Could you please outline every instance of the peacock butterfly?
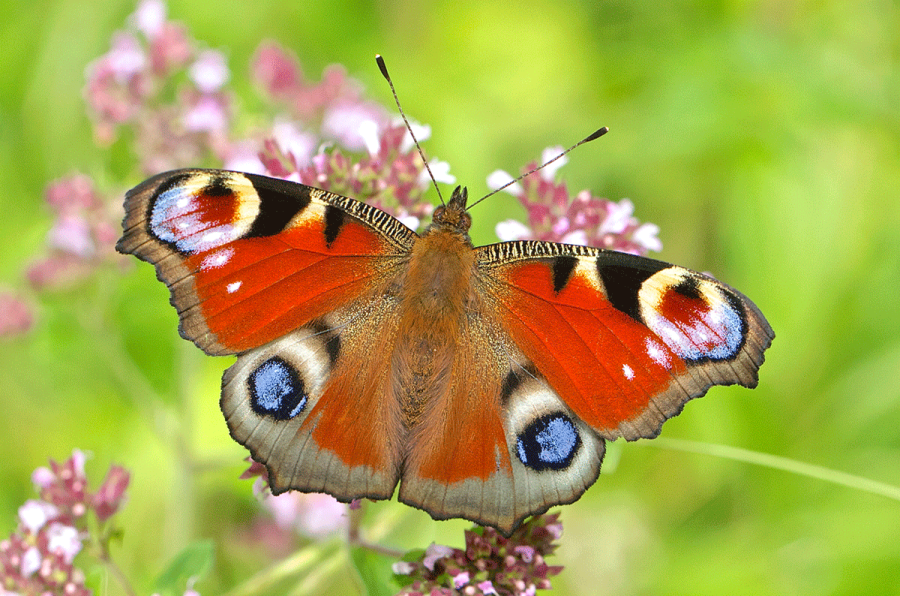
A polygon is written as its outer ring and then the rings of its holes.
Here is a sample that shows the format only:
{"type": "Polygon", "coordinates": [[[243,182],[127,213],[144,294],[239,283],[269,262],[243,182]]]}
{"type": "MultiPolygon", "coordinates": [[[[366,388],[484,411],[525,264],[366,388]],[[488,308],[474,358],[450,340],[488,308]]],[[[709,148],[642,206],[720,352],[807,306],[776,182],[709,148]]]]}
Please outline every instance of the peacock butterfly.
{"type": "Polygon", "coordinates": [[[468,235],[467,190],[456,188],[448,204],[435,210],[432,224],[420,236],[380,209],[320,189],[259,175],[213,170],[186,169],[158,174],[126,193],[124,233],[116,248],[154,264],[180,315],[180,333],[210,355],[239,355],[223,376],[221,406],[232,436],[268,468],[272,491],[326,492],[345,502],[356,498],[389,499],[400,482],[399,500],[428,512],[435,519],[462,517],[509,533],[526,517],[575,500],[598,478],[606,440],[655,438],[664,422],[713,385],[756,386],[759,366],[775,334],[757,307],[741,293],[705,275],[649,258],[594,248],[535,241],[517,241],[474,247],[468,235]]]}
{"type": "Polygon", "coordinates": [[[578,499],[599,475],[606,440],[650,438],[691,399],[702,396],[713,385],[756,386],[760,366],[775,334],[758,308],[741,293],[708,276],[652,259],[601,249],[536,241],[518,241],[475,247],[470,240],[466,189],[457,187],[448,203],[435,210],[432,223],[420,236],[383,211],[350,198],[305,185],[258,175],[217,170],[185,169],[158,174],[126,193],[123,235],[116,248],[153,264],[180,316],[180,333],[210,355],[238,355],[237,361],[224,373],[220,404],[233,438],[268,468],[272,491],[327,492],[343,502],[358,498],[390,499],[399,483],[399,500],[429,513],[434,519],[465,518],[509,534],[524,518],[578,499]]]}

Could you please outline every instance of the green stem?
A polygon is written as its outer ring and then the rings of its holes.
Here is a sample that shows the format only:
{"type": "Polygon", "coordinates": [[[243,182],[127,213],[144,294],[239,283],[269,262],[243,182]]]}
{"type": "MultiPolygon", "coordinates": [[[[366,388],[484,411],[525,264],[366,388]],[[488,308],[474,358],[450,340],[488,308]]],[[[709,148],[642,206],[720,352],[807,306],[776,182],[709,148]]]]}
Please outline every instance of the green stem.
{"type": "Polygon", "coordinates": [[[293,555],[255,575],[240,585],[227,592],[222,596],[252,596],[258,594],[267,594],[271,592],[271,587],[286,578],[303,572],[329,557],[342,556],[339,551],[339,540],[335,539],[327,543],[310,545],[298,551],[293,555]]]}
{"type": "Polygon", "coordinates": [[[669,438],[658,438],[651,442],[639,442],[635,445],[653,445],[667,449],[703,454],[790,472],[882,496],[900,501],[900,487],[879,482],[863,477],[779,456],[729,446],[669,438]]]}

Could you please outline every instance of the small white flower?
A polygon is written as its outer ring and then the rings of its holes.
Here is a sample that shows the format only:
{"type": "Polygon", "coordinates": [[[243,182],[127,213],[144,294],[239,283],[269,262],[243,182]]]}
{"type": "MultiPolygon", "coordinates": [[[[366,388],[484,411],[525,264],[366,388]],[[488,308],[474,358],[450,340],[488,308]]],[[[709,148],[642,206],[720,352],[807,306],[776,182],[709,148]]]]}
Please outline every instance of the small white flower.
{"type": "Polygon", "coordinates": [[[82,545],[77,528],[59,523],[54,523],[47,529],[48,549],[50,552],[62,555],[67,564],[71,564],[74,558],[82,548],[82,545]]]}
{"type": "Polygon", "coordinates": [[[106,55],[107,63],[118,83],[126,83],[130,77],[144,69],[147,63],[147,59],[136,38],[129,33],[119,32],[113,36],[111,51],[106,55]]]}
{"type": "Polygon", "coordinates": [[[409,575],[414,572],[416,568],[416,564],[409,562],[401,561],[393,564],[392,567],[392,572],[397,575],[409,575]]]}
{"type": "MultiPolygon", "coordinates": [[[[487,177],[487,187],[494,190],[500,189],[514,180],[513,176],[502,170],[496,170],[487,177]]],[[[504,191],[514,196],[522,194],[523,190],[520,184],[516,183],[504,188],[504,191]]]]}
{"type": "Polygon", "coordinates": [[[431,543],[426,550],[426,552],[422,562],[425,567],[430,570],[433,571],[437,561],[442,558],[451,556],[453,553],[453,549],[447,546],[431,543]]]}
{"type": "MultiPolygon", "coordinates": [[[[412,120],[409,120],[409,126],[414,134],[417,141],[421,143],[431,137],[431,126],[422,124],[412,120]]],[[[401,142],[400,149],[400,153],[406,153],[413,149],[415,145],[413,139],[408,129],[401,142]]],[[[395,119],[394,122],[395,125],[403,124],[403,119],[395,119]]]]}
{"type": "Polygon", "coordinates": [[[470,580],[470,573],[467,571],[463,571],[455,576],[453,579],[454,588],[458,590],[467,584],[470,580]]]}
{"type": "MultiPolygon", "coordinates": [[[[564,156],[549,164],[540,171],[540,175],[545,181],[552,182],[554,179],[557,171],[568,162],[568,157],[564,156]]],[[[547,148],[542,152],[541,159],[541,164],[546,163],[563,153],[564,149],[562,146],[552,146],[547,148]]]]}
{"type": "Polygon", "coordinates": [[[20,568],[22,576],[28,577],[35,573],[40,568],[42,561],[41,555],[37,547],[31,547],[23,554],[21,561],[21,566],[20,568]]]}
{"type": "Polygon", "coordinates": [[[660,230],[656,224],[650,223],[644,223],[636,229],[632,235],[632,240],[636,243],[642,246],[648,250],[658,252],[662,250],[662,245],[661,241],[657,236],[660,230]]]}
{"type": "MultiPolygon", "coordinates": [[[[451,184],[456,183],[456,177],[449,173],[450,168],[450,164],[447,162],[437,160],[429,161],[429,165],[436,182],[440,183],[451,184]]],[[[426,186],[427,184],[427,171],[423,170],[426,177],[426,186]]]]}
{"type": "Polygon", "coordinates": [[[34,535],[51,519],[59,515],[59,510],[52,504],[36,500],[28,500],[19,508],[18,512],[21,523],[34,535]]]}
{"type": "Polygon", "coordinates": [[[588,240],[585,230],[576,230],[564,235],[560,240],[561,243],[575,245],[587,246],[588,240]]]}
{"type": "Polygon", "coordinates": [[[610,206],[610,210],[600,227],[599,232],[600,235],[607,234],[620,234],[627,228],[630,223],[634,208],[633,203],[628,199],[623,199],[618,203],[612,202],[610,206]]]}
{"type": "Polygon", "coordinates": [[[498,238],[502,241],[515,241],[529,238],[532,234],[531,230],[525,225],[519,221],[510,219],[498,223],[495,228],[495,232],[498,238]]]}
{"type": "Polygon", "coordinates": [[[398,220],[413,231],[417,230],[421,222],[419,218],[415,216],[409,215],[406,215],[397,217],[398,220]]]}
{"type": "Polygon", "coordinates": [[[221,52],[213,50],[204,50],[199,55],[189,69],[188,73],[190,78],[201,92],[208,93],[212,93],[217,91],[230,79],[230,72],[227,66],[227,62],[225,57],[221,52]]]}
{"type": "Polygon", "coordinates": [[[376,156],[380,150],[380,142],[378,125],[374,120],[366,119],[359,123],[358,128],[358,133],[362,140],[370,156],[376,156]]]}
{"type": "Polygon", "coordinates": [[[161,30],[166,18],[166,5],[160,0],[143,0],[139,5],[132,17],[137,28],[149,38],[155,37],[161,30]]]}
{"type": "Polygon", "coordinates": [[[227,170],[232,170],[257,174],[266,174],[266,169],[259,157],[259,145],[254,141],[239,141],[241,142],[232,143],[228,150],[228,155],[224,161],[223,168],[227,170]]]}
{"type": "Polygon", "coordinates": [[[216,97],[209,95],[204,95],[184,115],[182,119],[183,124],[186,130],[193,132],[210,132],[221,131],[225,129],[227,125],[227,116],[224,107],[216,97]]]}
{"type": "Polygon", "coordinates": [[[381,106],[370,102],[363,102],[346,100],[337,102],[329,107],[324,114],[321,127],[323,136],[337,140],[344,147],[351,151],[359,151],[369,148],[361,135],[360,125],[365,121],[370,120],[379,123],[384,121],[381,106]]]}
{"type": "Polygon", "coordinates": [[[273,124],[272,135],[280,150],[285,153],[290,153],[300,166],[309,164],[317,147],[317,138],[311,133],[303,130],[293,121],[279,119],[273,124]]]}

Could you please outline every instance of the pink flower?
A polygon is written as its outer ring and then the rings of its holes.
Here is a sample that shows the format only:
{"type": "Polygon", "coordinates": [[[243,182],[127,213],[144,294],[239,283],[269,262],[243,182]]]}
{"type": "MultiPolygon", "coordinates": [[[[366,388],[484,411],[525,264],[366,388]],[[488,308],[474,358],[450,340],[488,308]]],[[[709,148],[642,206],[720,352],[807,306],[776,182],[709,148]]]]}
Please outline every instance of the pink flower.
{"type": "Polygon", "coordinates": [[[356,152],[361,151],[367,148],[364,137],[364,127],[374,128],[376,138],[377,132],[386,122],[386,115],[383,107],[373,102],[366,102],[355,100],[341,100],[327,108],[324,114],[322,126],[322,132],[325,137],[334,139],[348,150],[356,152]]]}
{"type": "Polygon", "coordinates": [[[205,94],[197,97],[193,104],[188,106],[182,118],[182,122],[186,131],[194,133],[204,133],[225,132],[229,124],[229,117],[225,98],[210,94],[205,94]]]}
{"type": "Polygon", "coordinates": [[[339,502],[329,495],[318,493],[302,493],[295,491],[290,491],[276,496],[270,495],[264,498],[263,506],[271,512],[277,524],[284,529],[289,529],[297,531],[304,535],[312,537],[323,537],[346,528],[349,518],[347,512],[347,505],[339,502]]]}
{"type": "Polygon", "coordinates": [[[251,68],[254,79],[263,89],[275,98],[279,99],[288,97],[300,88],[302,77],[302,73],[295,58],[277,44],[273,42],[264,42],[259,46],[253,59],[251,68]]]}
{"type": "Polygon", "coordinates": [[[126,469],[120,466],[113,465],[110,468],[105,479],[97,491],[94,495],[91,503],[99,519],[104,521],[116,513],[122,504],[126,490],[130,481],[130,474],[126,469]]]}
{"type": "MultiPolygon", "coordinates": [[[[555,174],[567,158],[561,158],[547,165],[535,175],[531,175],[504,189],[518,198],[528,212],[528,226],[512,219],[497,224],[496,233],[500,239],[506,241],[532,238],[539,240],[579,245],[587,245],[643,255],[650,251],[661,251],[662,245],[657,237],[658,227],[652,224],[641,224],[633,217],[634,205],[628,198],[615,202],[593,196],[589,191],[582,191],[572,198],[565,184],[555,182],[555,174]]],[[[488,186],[498,190],[514,178],[505,172],[497,171],[488,177],[488,186]]],[[[554,147],[544,151],[542,158],[544,164],[562,151],[554,147]]],[[[530,171],[537,165],[529,163],[523,171],[530,171]]]]}
{"type": "Polygon", "coordinates": [[[436,562],[443,558],[452,556],[454,554],[454,550],[450,547],[433,543],[432,542],[426,550],[422,563],[429,570],[434,571],[436,562]]]}
{"type": "Polygon", "coordinates": [[[0,291],[0,338],[9,338],[19,336],[26,333],[33,327],[34,321],[34,315],[31,309],[25,301],[8,292],[0,291]]]}
{"type": "Polygon", "coordinates": [[[396,564],[393,569],[396,574],[402,575],[405,586],[400,593],[407,596],[427,594],[520,594],[533,595],[537,589],[550,589],[549,577],[560,573],[562,567],[547,565],[544,558],[554,552],[557,546],[554,542],[562,530],[556,515],[543,515],[533,517],[520,526],[507,539],[492,528],[478,528],[466,532],[464,550],[433,544],[414,558],[410,552],[401,564],[396,564]]]}

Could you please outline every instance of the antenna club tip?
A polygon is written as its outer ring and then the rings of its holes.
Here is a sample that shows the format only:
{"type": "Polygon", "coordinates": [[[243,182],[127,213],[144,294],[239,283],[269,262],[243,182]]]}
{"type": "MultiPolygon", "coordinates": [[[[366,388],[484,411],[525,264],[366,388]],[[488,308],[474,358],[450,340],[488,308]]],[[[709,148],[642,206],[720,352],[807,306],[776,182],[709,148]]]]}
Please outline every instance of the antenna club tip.
{"type": "Polygon", "coordinates": [[[604,135],[609,132],[609,128],[605,126],[596,131],[592,134],[586,138],[584,142],[588,142],[596,139],[604,135]]]}
{"type": "Polygon", "coordinates": [[[383,58],[380,54],[376,54],[376,62],[383,76],[387,79],[389,79],[389,77],[385,62],[383,58]]]}

